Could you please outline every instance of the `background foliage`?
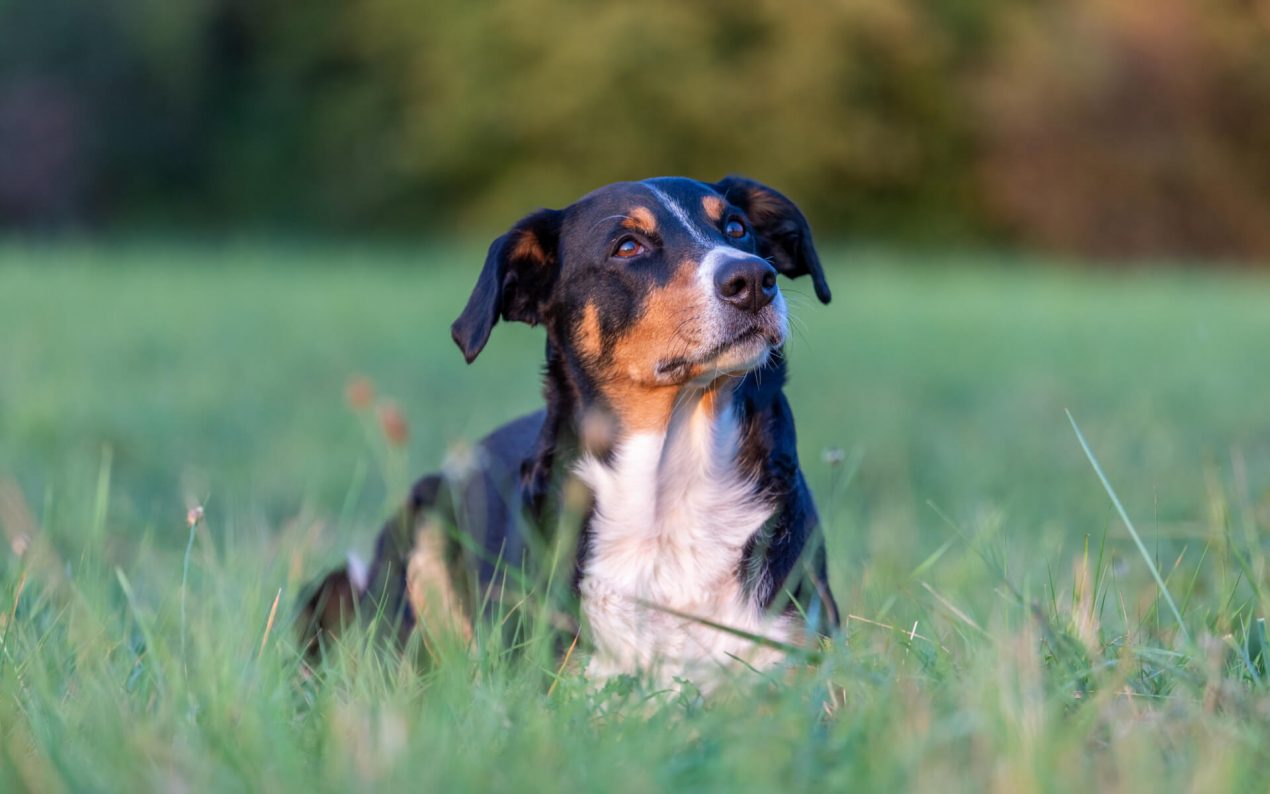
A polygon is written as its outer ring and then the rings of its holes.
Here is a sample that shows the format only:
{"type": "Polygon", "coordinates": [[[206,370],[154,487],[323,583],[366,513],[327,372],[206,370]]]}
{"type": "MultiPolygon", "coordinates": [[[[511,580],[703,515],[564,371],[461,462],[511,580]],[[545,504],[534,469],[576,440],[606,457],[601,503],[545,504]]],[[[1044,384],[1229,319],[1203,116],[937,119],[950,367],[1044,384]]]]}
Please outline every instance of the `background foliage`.
{"type": "Polygon", "coordinates": [[[772,182],[806,206],[820,231],[857,236],[1023,242],[1105,256],[1213,255],[1256,260],[1270,252],[1270,4],[1267,0],[1077,0],[1073,1],[765,0],[746,5],[658,0],[636,4],[596,4],[564,0],[441,0],[434,2],[312,0],[300,10],[280,0],[123,0],[6,0],[0,4],[0,221],[23,226],[81,224],[303,227],[346,230],[493,229],[537,205],[561,205],[601,183],[668,172],[713,178],[735,170],[772,182]]]}

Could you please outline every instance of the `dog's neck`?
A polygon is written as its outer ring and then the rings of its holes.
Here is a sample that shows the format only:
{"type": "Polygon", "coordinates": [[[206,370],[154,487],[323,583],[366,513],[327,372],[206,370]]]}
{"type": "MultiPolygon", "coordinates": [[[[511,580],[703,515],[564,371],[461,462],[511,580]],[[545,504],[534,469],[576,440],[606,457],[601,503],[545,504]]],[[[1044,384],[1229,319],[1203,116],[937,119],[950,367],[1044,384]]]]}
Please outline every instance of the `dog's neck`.
{"type": "MultiPolygon", "coordinates": [[[[733,465],[739,447],[739,424],[734,397],[739,378],[722,376],[706,386],[685,386],[665,395],[658,395],[658,401],[664,400],[656,415],[647,416],[649,421],[629,426],[601,410],[583,414],[580,453],[610,465],[620,451],[636,446],[655,447],[659,450],[656,461],[646,461],[651,465],[656,464],[658,474],[665,479],[673,474],[662,470],[675,467],[677,461],[692,461],[691,466],[733,465]]],[[[674,472],[686,476],[691,472],[674,472]]]]}
{"type": "Polygon", "coordinates": [[[791,637],[787,619],[771,615],[745,585],[743,573],[746,550],[773,514],[775,503],[757,488],[741,459],[745,426],[735,401],[735,378],[703,388],[686,388],[675,398],[664,427],[639,429],[622,433],[604,457],[583,450],[573,471],[592,493],[594,501],[587,542],[588,552],[579,569],[579,592],[596,651],[588,673],[596,678],[631,669],[651,670],[663,683],[681,675],[696,679],[737,657],[763,667],[778,658],[760,646],[709,625],[722,625],[784,641],[791,637]]]}
{"type": "MultiPolygon", "coordinates": [[[[545,419],[535,446],[522,467],[521,477],[523,501],[530,514],[540,521],[551,520],[546,511],[556,486],[584,452],[603,460],[622,440],[649,430],[664,433],[677,432],[689,408],[717,414],[721,410],[739,411],[742,424],[749,424],[749,413],[766,410],[779,396],[785,382],[786,368],[783,349],[776,349],[762,367],[741,377],[723,377],[704,387],[685,385],[651,397],[649,404],[661,407],[657,412],[644,412],[645,420],[635,427],[624,421],[580,360],[556,340],[549,328],[544,376],[545,419]],[[740,393],[744,393],[744,405],[740,404],[740,393]]],[[[751,476],[758,476],[767,450],[762,444],[746,444],[741,452],[743,466],[751,476]]]]}
{"type": "Polygon", "coordinates": [[[734,408],[733,397],[741,378],[734,376],[721,376],[708,383],[643,389],[643,393],[628,398],[639,403],[639,409],[635,413],[615,408],[609,403],[602,402],[580,409],[577,422],[580,451],[605,459],[611,449],[619,447],[635,438],[659,437],[672,447],[707,423],[730,416],[734,408]]]}
{"type": "Polygon", "coordinates": [[[705,533],[712,545],[717,541],[738,551],[755,527],[740,530],[743,536],[729,539],[715,529],[748,523],[728,514],[731,507],[744,502],[746,511],[756,503],[751,482],[739,465],[738,455],[741,445],[741,425],[733,402],[732,383],[706,389],[687,389],[678,397],[664,427],[638,429],[621,435],[601,454],[583,449],[573,469],[594,493],[594,511],[599,523],[641,542],[684,545],[708,539],[691,537],[695,533],[705,533]]]}

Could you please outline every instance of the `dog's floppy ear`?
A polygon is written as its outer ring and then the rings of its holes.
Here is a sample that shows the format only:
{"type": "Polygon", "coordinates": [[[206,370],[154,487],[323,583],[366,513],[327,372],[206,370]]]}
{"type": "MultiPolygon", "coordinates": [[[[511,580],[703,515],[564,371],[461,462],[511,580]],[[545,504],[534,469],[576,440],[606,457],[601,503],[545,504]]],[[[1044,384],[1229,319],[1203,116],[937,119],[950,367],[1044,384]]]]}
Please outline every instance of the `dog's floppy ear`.
{"type": "Polygon", "coordinates": [[[543,209],[527,216],[491,244],[486,260],[466,307],[451,327],[452,336],[469,364],[475,359],[487,342],[493,327],[501,319],[523,322],[534,325],[541,321],[541,309],[554,285],[557,269],[557,249],[562,211],[543,209]]]}
{"type": "Polygon", "coordinates": [[[778,271],[792,279],[806,274],[812,277],[815,293],[822,303],[828,304],[832,297],[813,243],[810,227],[805,217],[795,204],[779,192],[758,182],[739,176],[728,176],[711,186],[729,202],[743,209],[746,213],[760,242],[759,254],[769,259],[778,271]]]}

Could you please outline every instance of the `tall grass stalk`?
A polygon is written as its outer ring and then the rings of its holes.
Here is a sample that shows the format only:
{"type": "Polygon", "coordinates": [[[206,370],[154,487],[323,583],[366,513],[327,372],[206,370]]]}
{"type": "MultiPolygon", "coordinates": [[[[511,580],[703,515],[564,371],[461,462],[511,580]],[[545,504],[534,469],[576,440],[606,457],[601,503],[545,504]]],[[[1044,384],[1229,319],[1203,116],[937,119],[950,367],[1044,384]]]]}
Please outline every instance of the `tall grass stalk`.
{"type": "Polygon", "coordinates": [[[1066,414],[1078,440],[1084,452],[1126,527],[1158,587],[1160,593],[1171,610],[1184,641],[1189,645],[1192,641],[1180,611],[1170,594],[1166,584],[1147,548],[1111,484],[1069,409],[1066,414]]]}
{"type": "Polygon", "coordinates": [[[204,507],[200,505],[189,510],[187,514],[188,538],[183,557],[180,593],[180,642],[182,666],[183,672],[188,680],[188,639],[187,616],[187,600],[189,567],[198,526],[202,522],[204,514],[204,507]]]}

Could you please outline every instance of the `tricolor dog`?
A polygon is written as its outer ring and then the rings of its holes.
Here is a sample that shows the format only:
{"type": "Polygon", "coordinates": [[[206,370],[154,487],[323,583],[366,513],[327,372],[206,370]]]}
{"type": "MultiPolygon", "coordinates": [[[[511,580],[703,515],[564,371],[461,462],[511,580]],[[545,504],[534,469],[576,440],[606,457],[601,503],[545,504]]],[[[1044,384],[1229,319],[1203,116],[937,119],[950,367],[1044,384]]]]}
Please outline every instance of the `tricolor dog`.
{"type": "Polygon", "coordinates": [[[468,463],[419,480],[400,514],[384,526],[370,570],[343,569],[326,577],[308,602],[308,640],[316,647],[358,601],[398,617],[407,633],[418,624],[452,627],[466,637],[500,579],[499,565],[517,565],[536,550],[548,516],[559,516],[563,481],[572,477],[589,497],[577,535],[574,578],[585,645],[592,650],[584,672],[598,683],[617,674],[648,675],[664,683],[681,676],[707,686],[721,669],[743,665],[763,669],[782,661],[781,645],[800,644],[838,625],[813,500],[798,463],[793,415],[783,392],[788,306],[777,279],[809,276],[818,300],[828,304],[831,296],[804,215],[787,197],[754,181],[733,177],[714,183],[669,177],[608,185],[559,210],[541,210],[526,216],[493,243],[466,307],[452,326],[452,336],[469,364],[477,359],[500,319],[542,326],[546,330],[545,406],[494,431],[475,447],[468,463]]]}

